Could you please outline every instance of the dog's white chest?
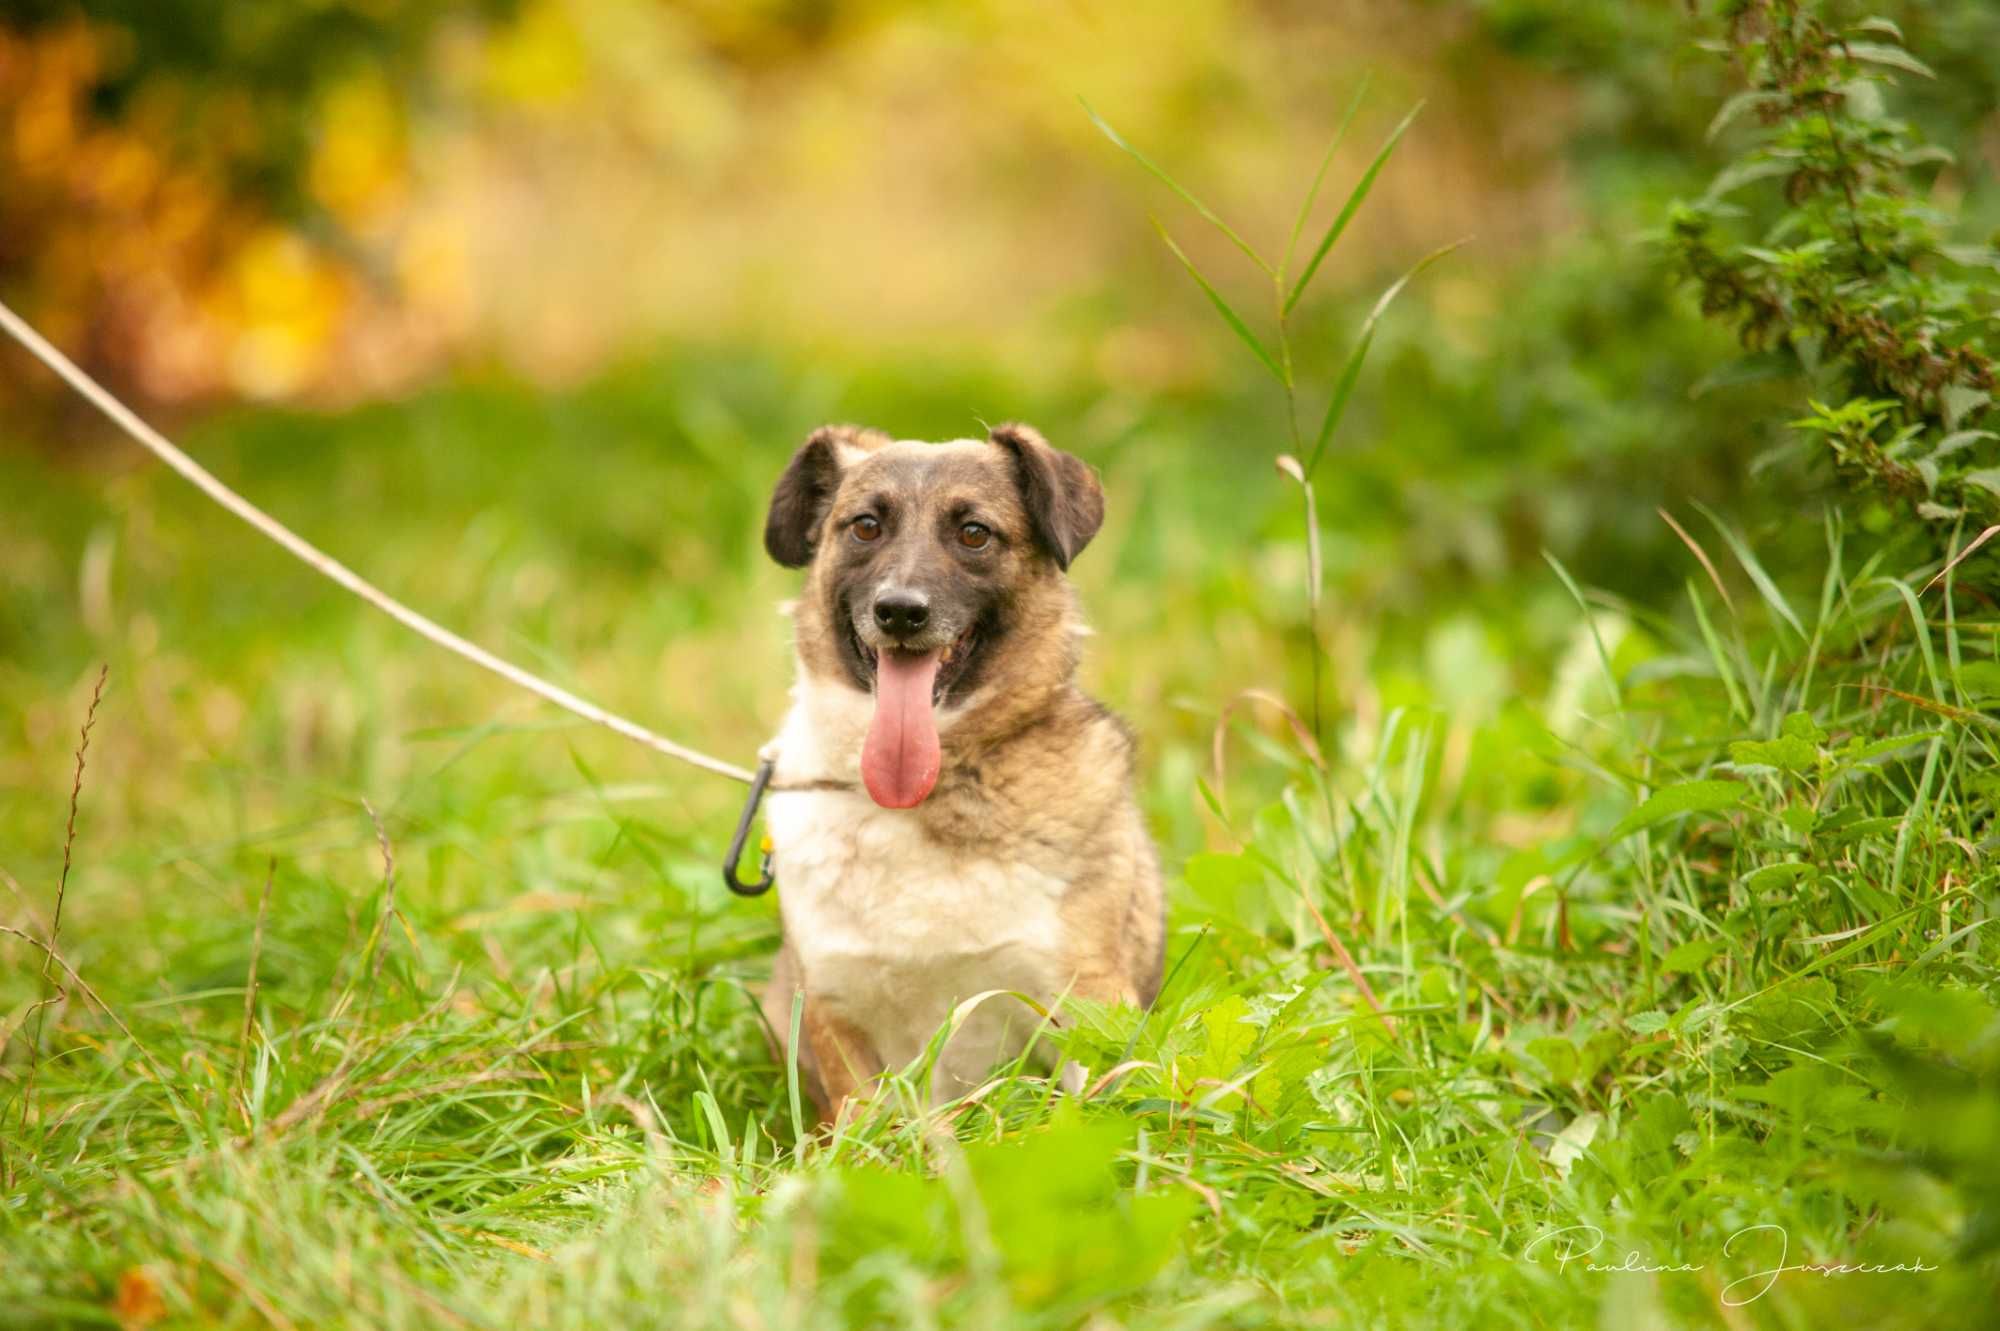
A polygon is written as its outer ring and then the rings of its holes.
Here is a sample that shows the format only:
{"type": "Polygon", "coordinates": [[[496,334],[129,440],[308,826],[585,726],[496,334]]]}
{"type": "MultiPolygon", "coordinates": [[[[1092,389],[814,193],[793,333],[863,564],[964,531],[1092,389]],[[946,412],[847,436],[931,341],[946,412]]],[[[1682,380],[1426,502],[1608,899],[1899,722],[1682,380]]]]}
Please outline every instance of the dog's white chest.
{"type": "MultiPolygon", "coordinates": [[[[1031,993],[1046,1004],[1068,984],[1060,907],[1067,883],[1032,864],[959,853],[927,836],[916,812],[881,809],[858,792],[779,793],[767,806],[785,935],[798,957],[809,989],[867,1034],[886,1063],[898,1067],[915,1057],[961,1001],[988,990],[1011,989],[1031,993]]],[[[940,1068],[962,1087],[975,1084],[995,1060],[1017,1054],[1036,1022],[1018,999],[989,998],[947,1047],[940,1068]]]]}

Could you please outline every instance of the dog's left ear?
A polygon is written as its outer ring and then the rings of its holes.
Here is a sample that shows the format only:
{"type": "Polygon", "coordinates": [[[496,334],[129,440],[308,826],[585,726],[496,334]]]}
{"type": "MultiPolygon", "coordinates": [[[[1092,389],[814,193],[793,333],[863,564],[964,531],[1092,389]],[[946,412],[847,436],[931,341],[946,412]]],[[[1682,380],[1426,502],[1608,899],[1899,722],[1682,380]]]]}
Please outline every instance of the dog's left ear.
{"type": "Polygon", "coordinates": [[[1021,424],[1007,424],[992,429],[989,440],[1009,453],[1018,487],[1037,541],[1064,571],[1100,529],[1104,515],[1103,491],[1095,472],[1080,459],[1052,447],[1035,429],[1021,424]]]}

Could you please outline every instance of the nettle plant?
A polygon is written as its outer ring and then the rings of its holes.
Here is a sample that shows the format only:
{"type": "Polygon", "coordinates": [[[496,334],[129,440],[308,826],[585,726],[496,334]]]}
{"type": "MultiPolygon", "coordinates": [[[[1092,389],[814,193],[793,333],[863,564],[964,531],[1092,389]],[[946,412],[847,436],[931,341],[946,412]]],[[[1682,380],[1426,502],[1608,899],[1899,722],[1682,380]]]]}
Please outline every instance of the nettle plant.
{"type": "Polygon", "coordinates": [[[1698,287],[1704,312],[1734,324],[1751,356],[1744,373],[1803,372],[1811,386],[1809,413],[1792,425],[1826,454],[1851,488],[1939,526],[2000,521],[2000,434],[1993,428],[1996,385],[1994,317],[2000,306],[2000,252],[1953,240],[1953,219],[1935,200],[1938,172],[1949,170],[1950,156],[1892,113],[1889,94],[1900,76],[1933,77],[1905,47],[1898,25],[1879,16],[1839,25],[1829,5],[1787,0],[1724,0],[1724,37],[1706,45],[1733,63],[1747,86],[1719,108],[1710,136],[1752,126],[1747,142],[1700,199],[1676,207],[1665,236],[1676,270],[1698,287]]]}

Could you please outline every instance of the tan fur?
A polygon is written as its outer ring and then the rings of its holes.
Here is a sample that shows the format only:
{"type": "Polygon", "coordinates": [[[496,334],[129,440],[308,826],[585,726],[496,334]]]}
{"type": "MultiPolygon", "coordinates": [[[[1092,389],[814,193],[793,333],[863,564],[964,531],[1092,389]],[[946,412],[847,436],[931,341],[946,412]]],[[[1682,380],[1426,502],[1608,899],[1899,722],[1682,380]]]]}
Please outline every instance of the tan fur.
{"type": "MultiPolygon", "coordinates": [[[[1121,722],[1078,690],[1075,679],[1082,631],[1073,591],[1046,547],[1030,539],[1035,523],[1006,450],[986,440],[934,445],[891,443],[877,432],[834,433],[842,469],[794,616],[799,679],[793,711],[778,741],[779,767],[770,820],[786,939],[764,1004],[770,1027],[781,1043],[789,1031],[794,994],[804,990],[800,1074],[824,1113],[832,1114],[873,1075],[911,1054],[912,1030],[934,1030],[951,1015],[952,1004],[993,988],[1027,988],[1047,1007],[1066,995],[1134,1004],[1151,1002],[1159,986],[1163,943],[1162,892],[1156,857],[1132,794],[1134,742],[1121,722]],[[981,573],[998,580],[1007,631],[982,649],[977,686],[939,709],[942,772],[928,800],[909,810],[878,810],[860,793],[789,793],[783,788],[854,783],[869,702],[842,661],[837,553],[841,507],[862,489],[893,485],[895,500],[924,515],[975,500],[1009,541],[981,573]],[[884,853],[907,857],[912,911],[930,921],[905,938],[893,928],[899,865],[880,863],[884,853]],[[878,978],[912,976],[903,989],[878,978]]],[[[1017,1054],[1035,1027],[1012,999],[996,999],[953,1040],[977,1047],[958,1050],[936,1093],[966,1089],[977,1068],[1017,1054]]]]}

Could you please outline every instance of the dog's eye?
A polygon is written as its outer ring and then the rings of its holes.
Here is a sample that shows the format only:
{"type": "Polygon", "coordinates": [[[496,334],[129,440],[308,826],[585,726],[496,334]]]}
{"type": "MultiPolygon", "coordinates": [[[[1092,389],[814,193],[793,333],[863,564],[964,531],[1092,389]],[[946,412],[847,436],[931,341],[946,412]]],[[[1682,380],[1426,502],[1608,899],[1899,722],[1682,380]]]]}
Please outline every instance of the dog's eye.
{"type": "Polygon", "coordinates": [[[865,542],[872,542],[879,538],[882,533],[882,526],[878,519],[871,515],[864,514],[853,521],[851,528],[855,539],[865,542]]]}
{"type": "Polygon", "coordinates": [[[962,545],[971,549],[981,549],[987,546],[991,539],[992,534],[989,528],[977,522],[970,522],[962,525],[959,531],[959,540],[962,545]]]}

